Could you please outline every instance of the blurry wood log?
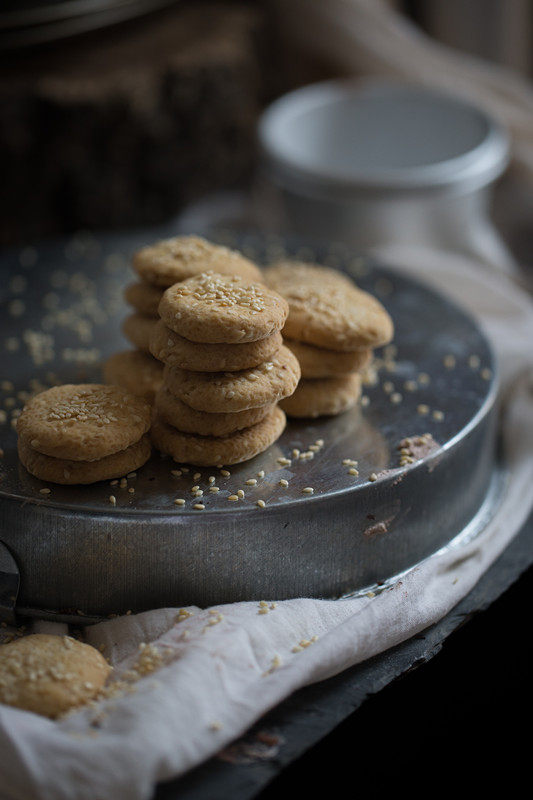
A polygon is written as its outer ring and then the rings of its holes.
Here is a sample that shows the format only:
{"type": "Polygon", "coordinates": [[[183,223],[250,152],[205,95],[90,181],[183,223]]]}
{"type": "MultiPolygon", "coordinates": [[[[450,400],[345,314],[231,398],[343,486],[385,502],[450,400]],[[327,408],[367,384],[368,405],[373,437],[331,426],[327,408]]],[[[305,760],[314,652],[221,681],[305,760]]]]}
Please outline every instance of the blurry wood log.
{"type": "Polygon", "coordinates": [[[238,182],[249,172],[253,155],[254,127],[260,101],[261,83],[256,44],[262,23],[259,9],[246,5],[197,2],[83,38],[60,43],[31,54],[11,55],[0,64],[0,173],[1,177],[0,240],[4,243],[24,240],[45,234],[84,228],[127,225],[157,221],[176,212],[182,204],[206,191],[238,182]]]}

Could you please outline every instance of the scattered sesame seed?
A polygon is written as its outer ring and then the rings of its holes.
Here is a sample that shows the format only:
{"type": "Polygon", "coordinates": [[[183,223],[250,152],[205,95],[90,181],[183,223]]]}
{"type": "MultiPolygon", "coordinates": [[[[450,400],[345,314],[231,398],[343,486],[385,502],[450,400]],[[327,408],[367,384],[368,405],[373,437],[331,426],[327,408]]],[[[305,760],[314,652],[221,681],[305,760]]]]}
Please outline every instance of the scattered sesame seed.
{"type": "Polygon", "coordinates": [[[292,450],[292,456],[294,459],[298,459],[300,455],[300,450],[296,448],[292,450]]]}
{"type": "Polygon", "coordinates": [[[264,478],[265,474],[265,472],[266,471],[262,470],[258,472],[257,475],[258,478],[264,478]]]}
{"type": "Polygon", "coordinates": [[[225,477],[229,477],[231,475],[230,471],[229,471],[225,469],[221,469],[220,472],[221,475],[225,477]]]}
{"type": "Polygon", "coordinates": [[[404,382],[403,387],[405,391],[412,392],[416,391],[418,387],[416,381],[412,380],[408,380],[404,382]]]}
{"type": "Polygon", "coordinates": [[[351,466],[355,467],[358,465],[358,461],[353,459],[346,458],[342,460],[342,465],[345,466],[351,466]]]}
{"type": "Polygon", "coordinates": [[[481,363],[480,358],[478,355],[473,354],[469,357],[468,362],[469,366],[474,370],[479,368],[481,363]]]}
{"type": "Polygon", "coordinates": [[[239,499],[243,499],[245,496],[244,490],[240,489],[237,491],[237,495],[239,499]]]}
{"type": "Polygon", "coordinates": [[[41,494],[46,495],[50,494],[51,492],[52,491],[48,488],[43,488],[39,490],[41,494]]]}
{"type": "Polygon", "coordinates": [[[313,494],[314,492],[314,488],[312,487],[307,487],[303,488],[302,492],[306,494],[313,494]]]}
{"type": "Polygon", "coordinates": [[[324,445],[324,440],[320,438],[316,440],[315,444],[320,447],[323,447],[324,445]]]}
{"type": "Polygon", "coordinates": [[[348,470],[348,474],[353,476],[357,476],[359,475],[359,471],[355,468],[353,467],[348,470]]]}
{"type": "Polygon", "coordinates": [[[424,404],[419,404],[417,407],[417,413],[420,415],[424,416],[428,414],[430,410],[428,405],[424,404]]]}
{"type": "Polygon", "coordinates": [[[418,383],[421,385],[428,385],[430,382],[430,376],[426,373],[420,373],[418,377],[418,383]]]}
{"type": "Polygon", "coordinates": [[[216,479],[215,476],[209,476],[208,481],[210,484],[214,484],[216,479]]]}
{"type": "Polygon", "coordinates": [[[291,460],[284,457],[281,457],[277,459],[277,463],[281,465],[282,466],[290,466],[292,462],[291,461],[291,460]]]}
{"type": "Polygon", "coordinates": [[[369,481],[373,482],[377,481],[378,477],[376,473],[374,472],[369,475],[369,481]]]}
{"type": "Polygon", "coordinates": [[[195,481],[199,480],[201,477],[201,473],[198,472],[194,474],[193,479],[195,481]]]}
{"type": "Polygon", "coordinates": [[[191,488],[191,492],[197,492],[199,489],[199,485],[195,485],[191,488]]]}
{"type": "Polygon", "coordinates": [[[448,369],[453,369],[456,365],[456,360],[454,356],[450,354],[444,356],[443,361],[444,366],[448,369]]]}
{"type": "Polygon", "coordinates": [[[116,506],[116,498],[114,495],[110,495],[109,497],[109,501],[112,506],[116,506]]]}
{"type": "Polygon", "coordinates": [[[193,505],[193,508],[196,510],[203,510],[205,509],[205,505],[202,503],[197,503],[193,505]]]}
{"type": "Polygon", "coordinates": [[[285,479],[281,479],[278,484],[285,488],[288,487],[289,484],[287,480],[285,479]]]}
{"type": "Polygon", "coordinates": [[[402,402],[403,398],[401,394],[402,393],[395,392],[391,394],[390,399],[391,403],[396,404],[398,404],[402,402]]]}
{"type": "Polygon", "coordinates": [[[239,498],[238,497],[236,494],[233,494],[228,497],[229,502],[230,501],[238,501],[239,498]]]}
{"type": "Polygon", "coordinates": [[[179,498],[174,500],[174,504],[180,506],[184,506],[186,501],[182,498],[179,498]]]}
{"type": "Polygon", "coordinates": [[[383,389],[386,393],[390,394],[395,391],[394,390],[394,385],[391,381],[387,381],[383,383],[383,389]]]}
{"type": "Polygon", "coordinates": [[[179,477],[182,475],[182,471],[180,470],[171,470],[171,475],[175,477],[179,477]]]}
{"type": "Polygon", "coordinates": [[[436,410],[432,412],[432,417],[437,421],[442,421],[444,418],[444,414],[441,410],[436,410]]]}
{"type": "Polygon", "coordinates": [[[257,483],[257,479],[248,479],[245,481],[245,485],[251,486],[255,486],[257,483]]]}
{"type": "Polygon", "coordinates": [[[363,395],[361,398],[361,405],[362,407],[366,407],[368,406],[370,402],[370,398],[366,395],[363,395]]]}
{"type": "Polygon", "coordinates": [[[266,505],[265,501],[260,499],[260,500],[257,501],[257,506],[259,506],[261,508],[265,508],[266,505]]]}
{"type": "Polygon", "coordinates": [[[492,371],[488,368],[483,368],[480,373],[481,377],[485,380],[489,381],[492,377],[492,371]]]}
{"type": "Polygon", "coordinates": [[[221,730],[223,726],[221,722],[216,720],[211,723],[210,722],[209,729],[212,731],[216,731],[221,730]]]}
{"type": "Polygon", "coordinates": [[[215,486],[211,486],[209,489],[210,492],[213,493],[218,493],[219,491],[219,487],[215,486]]]}

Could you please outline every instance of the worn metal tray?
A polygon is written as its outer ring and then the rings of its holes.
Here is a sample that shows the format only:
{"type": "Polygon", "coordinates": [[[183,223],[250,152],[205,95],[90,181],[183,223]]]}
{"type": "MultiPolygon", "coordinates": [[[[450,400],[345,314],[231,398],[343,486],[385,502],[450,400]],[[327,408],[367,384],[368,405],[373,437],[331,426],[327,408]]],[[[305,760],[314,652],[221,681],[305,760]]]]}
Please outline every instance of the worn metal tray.
{"type": "Polygon", "coordinates": [[[209,604],[252,599],[340,595],[381,585],[440,548],[476,534],[497,502],[495,372],[491,349],[475,322],[464,312],[422,284],[352,255],[339,246],[314,248],[249,234],[231,242],[262,263],[285,254],[332,264],[351,273],[360,286],[378,295],[395,320],[395,351],[385,353],[376,384],[365,386],[366,406],[335,418],[289,423],[281,439],[264,454],[222,476],[218,470],[199,468],[175,478],[176,463],[157,454],[128,484],[136,493],[103,482],[86,488],[48,485],[50,494],[42,494],[43,483],[31,477],[17,461],[15,433],[9,422],[29,390],[42,383],[99,379],[99,360],[125,345],[118,328],[125,312],[120,293],[130,277],[127,260],[132,249],[170,231],[158,229],[132,235],[83,236],[33,249],[7,252],[2,261],[2,291],[0,407],[7,419],[0,428],[4,456],[0,463],[0,535],[22,574],[17,604],[26,609],[78,610],[93,616],[168,605],[209,604]],[[438,445],[412,464],[400,465],[399,442],[428,432],[438,445]],[[203,488],[205,511],[193,510],[192,484],[203,488]],[[325,441],[309,460],[293,459],[292,450],[306,451],[319,440],[325,441]],[[246,495],[239,503],[229,502],[227,496],[242,488],[246,495]],[[344,459],[357,460],[359,475],[351,475],[344,459]],[[215,475],[219,494],[209,494],[208,476],[215,475]],[[187,499],[183,509],[173,504],[178,496],[187,499]],[[248,478],[258,478],[256,487],[244,484],[248,478]],[[109,494],[116,495],[116,507],[110,506],[109,494]],[[313,495],[303,494],[304,487],[313,487],[313,495]]]}

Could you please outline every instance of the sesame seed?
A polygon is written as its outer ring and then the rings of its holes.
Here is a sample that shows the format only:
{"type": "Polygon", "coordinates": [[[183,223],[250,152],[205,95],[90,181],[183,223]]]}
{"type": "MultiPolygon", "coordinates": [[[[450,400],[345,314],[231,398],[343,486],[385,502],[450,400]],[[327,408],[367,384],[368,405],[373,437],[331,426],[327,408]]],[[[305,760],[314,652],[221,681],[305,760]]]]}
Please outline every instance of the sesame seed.
{"type": "Polygon", "coordinates": [[[412,380],[408,380],[404,382],[403,387],[405,391],[412,392],[416,391],[417,387],[417,383],[412,380]]]}
{"type": "Polygon", "coordinates": [[[314,488],[310,487],[307,487],[303,488],[302,492],[306,494],[313,494],[314,492],[314,488]]]}
{"type": "Polygon", "coordinates": [[[481,377],[485,380],[489,381],[492,377],[492,371],[488,368],[483,368],[480,373],[481,377]]]}
{"type": "Polygon", "coordinates": [[[346,458],[342,460],[342,465],[345,466],[351,466],[355,467],[358,465],[358,461],[352,459],[346,458]]]}
{"type": "Polygon", "coordinates": [[[428,405],[424,404],[419,404],[417,407],[417,413],[424,416],[428,414],[430,409],[428,405]]]}
{"type": "Polygon", "coordinates": [[[257,506],[261,508],[265,508],[266,504],[265,501],[260,499],[260,500],[257,501],[257,506]]]}
{"type": "Polygon", "coordinates": [[[348,470],[348,474],[353,476],[357,476],[359,475],[359,471],[355,468],[353,467],[348,470]]]}
{"type": "Polygon", "coordinates": [[[257,479],[249,479],[245,481],[245,485],[251,486],[255,486],[257,483],[257,479]]]}
{"type": "Polygon", "coordinates": [[[370,398],[366,395],[363,395],[361,398],[361,405],[362,407],[366,407],[368,406],[370,402],[370,398]]]}
{"type": "Polygon", "coordinates": [[[239,498],[238,497],[236,494],[233,494],[228,497],[229,502],[230,501],[238,501],[239,498]]]}
{"type": "Polygon", "coordinates": [[[258,472],[257,475],[258,478],[264,478],[265,474],[265,472],[266,471],[262,470],[258,472]]]}
{"type": "Polygon", "coordinates": [[[211,486],[209,489],[210,492],[213,493],[218,493],[219,491],[219,487],[215,486],[211,486]]]}
{"type": "Polygon", "coordinates": [[[109,497],[109,501],[112,506],[116,506],[116,498],[114,495],[110,495],[109,497]]]}
{"type": "Polygon", "coordinates": [[[230,471],[229,471],[225,469],[221,469],[220,472],[221,475],[225,477],[229,477],[231,475],[230,471]]]}
{"type": "Polygon", "coordinates": [[[48,488],[43,488],[39,490],[41,494],[46,495],[50,494],[51,492],[52,491],[48,488]]]}
{"type": "Polygon", "coordinates": [[[208,481],[210,484],[214,484],[216,479],[215,476],[209,476],[208,481]]]}
{"type": "Polygon", "coordinates": [[[203,510],[205,509],[205,505],[201,503],[197,503],[192,507],[196,510],[203,510]]]}
{"type": "Polygon", "coordinates": [[[201,473],[198,472],[194,474],[193,479],[195,481],[199,480],[201,477],[201,473]]]}
{"type": "Polygon", "coordinates": [[[469,357],[468,362],[469,366],[474,370],[479,368],[480,366],[480,359],[478,355],[473,354],[469,357]]]}
{"type": "Polygon", "coordinates": [[[420,373],[418,377],[418,383],[421,385],[428,385],[430,382],[430,376],[426,373],[420,373]]]}
{"type": "Polygon", "coordinates": [[[180,470],[171,470],[171,475],[175,477],[179,477],[182,475],[182,471],[180,470]]]}
{"type": "Polygon", "coordinates": [[[378,477],[376,473],[374,472],[369,475],[369,481],[373,482],[377,481],[378,477]]]}
{"type": "Polygon", "coordinates": [[[288,487],[289,484],[287,480],[285,479],[281,479],[278,484],[285,488],[288,487]]]}
{"type": "Polygon", "coordinates": [[[180,506],[186,505],[185,504],[185,499],[181,498],[179,498],[174,500],[174,504],[180,506]]]}
{"type": "Polygon", "coordinates": [[[300,450],[296,448],[292,450],[292,456],[293,458],[298,459],[300,455],[300,450]]]}
{"type": "Polygon", "coordinates": [[[439,410],[435,410],[432,414],[433,419],[437,421],[442,421],[444,418],[444,414],[443,412],[439,410]]]}
{"type": "Polygon", "coordinates": [[[284,457],[279,457],[276,462],[282,466],[290,466],[292,462],[291,461],[291,460],[284,457]]]}
{"type": "Polygon", "coordinates": [[[197,492],[199,489],[199,485],[195,485],[191,488],[191,492],[197,492]]]}
{"type": "Polygon", "coordinates": [[[448,369],[453,369],[456,365],[456,360],[454,356],[450,354],[444,356],[443,361],[444,366],[448,369]]]}
{"type": "Polygon", "coordinates": [[[386,381],[383,385],[383,389],[386,393],[391,394],[394,390],[394,385],[391,381],[386,381]]]}
{"type": "Polygon", "coordinates": [[[390,399],[391,403],[396,404],[397,404],[401,403],[403,398],[402,397],[401,393],[395,392],[391,394],[390,399]]]}
{"type": "Polygon", "coordinates": [[[243,499],[245,496],[244,490],[240,489],[237,491],[237,495],[239,499],[243,499]]]}

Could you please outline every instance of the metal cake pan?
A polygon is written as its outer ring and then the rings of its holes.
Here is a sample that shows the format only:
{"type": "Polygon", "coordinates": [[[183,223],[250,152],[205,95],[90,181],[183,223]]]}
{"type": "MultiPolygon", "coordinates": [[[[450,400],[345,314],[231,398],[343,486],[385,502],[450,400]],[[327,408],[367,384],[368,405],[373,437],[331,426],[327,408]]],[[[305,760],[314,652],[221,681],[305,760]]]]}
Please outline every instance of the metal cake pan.
{"type": "Polygon", "coordinates": [[[497,500],[495,457],[497,424],[495,367],[491,348],[479,328],[467,314],[424,285],[348,253],[342,247],[318,248],[250,235],[231,242],[262,263],[285,254],[330,263],[353,274],[360,286],[378,295],[395,320],[395,356],[388,350],[375,384],[364,387],[368,405],[335,418],[289,423],[282,437],[267,452],[221,476],[217,469],[195,468],[178,478],[170,475],[176,464],[156,454],[130,483],[136,494],[104,482],[86,487],[50,486],[50,495],[39,494],[44,484],[30,476],[16,460],[16,436],[8,421],[31,379],[68,381],[99,379],[99,359],[125,346],[118,329],[125,310],[120,299],[123,285],[131,279],[125,256],[145,242],[170,232],[161,229],[140,235],[95,237],[50,244],[38,251],[8,252],[3,260],[3,298],[7,312],[2,314],[3,378],[0,404],[7,416],[2,435],[3,457],[0,468],[0,537],[11,553],[21,573],[19,608],[81,611],[92,616],[164,606],[205,605],[252,599],[279,599],[304,596],[333,597],[382,584],[461,536],[473,535],[497,500]],[[413,463],[400,467],[399,442],[428,433],[436,446],[413,463]],[[309,461],[290,457],[294,448],[304,452],[319,439],[325,442],[309,461]],[[192,483],[204,488],[205,511],[193,511],[192,483]],[[359,476],[349,475],[345,459],[357,460],[359,476]],[[226,498],[241,487],[246,493],[237,505],[226,498]],[[208,493],[208,476],[215,475],[219,494],[208,493]],[[254,488],[244,482],[265,471],[254,488]],[[175,497],[187,498],[184,509],[172,504],[175,497]],[[28,330],[50,337],[37,343],[28,330]],[[118,498],[116,508],[108,503],[111,492],[118,498]],[[314,488],[313,496],[302,493],[305,486],[314,488]],[[280,465],[279,457],[289,457],[291,464],[280,465]],[[280,478],[290,481],[287,489],[279,485],[280,478]]]}

